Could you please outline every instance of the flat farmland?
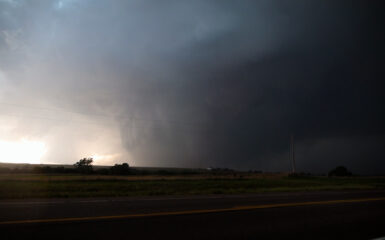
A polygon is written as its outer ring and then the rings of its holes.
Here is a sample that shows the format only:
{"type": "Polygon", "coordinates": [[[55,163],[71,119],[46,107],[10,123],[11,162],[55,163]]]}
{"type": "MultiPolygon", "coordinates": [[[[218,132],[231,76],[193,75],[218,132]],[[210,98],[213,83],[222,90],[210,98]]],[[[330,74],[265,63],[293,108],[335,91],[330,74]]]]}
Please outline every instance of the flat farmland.
{"type": "Polygon", "coordinates": [[[150,196],[159,195],[196,195],[219,194],[242,194],[268,192],[318,191],[323,190],[362,190],[385,189],[385,177],[342,177],[338,178],[318,177],[289,177],[283,174],[234,174],[219,176],[208,175],[174,176],[113,176],[91,175],[56,175],[34,174],[0,174],[0,199],[46,198],[96,197],[150,196]]]}

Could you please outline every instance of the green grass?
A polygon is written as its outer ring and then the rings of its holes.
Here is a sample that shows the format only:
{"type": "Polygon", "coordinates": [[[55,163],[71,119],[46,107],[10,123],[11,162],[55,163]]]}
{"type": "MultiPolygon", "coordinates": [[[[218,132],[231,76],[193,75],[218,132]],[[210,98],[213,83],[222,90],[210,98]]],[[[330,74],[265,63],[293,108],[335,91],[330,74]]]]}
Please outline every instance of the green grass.
{"type": "Polygon", "coordinates": [[[0,199],[31,198],[59,198],[82,197],[106,197],[129,196],[173,195],[221,194],[233,194],[288,191],[306,191],[329,190],[362,189],[385,189],[385,178],[361,178],[357,177],[343,178],[310,177],[306,178],[291,178],[287,177],[271,178],[266,178],[228,179],[224,178],[212,179],[175,179],[137,180],[105,179],[89,179],[85,178],[81,180],[69,177],[67,181],[62,177],[58,180],[49,180],[53,177],[44,175],[34,180],[26,180],[22,178],[19,180],[15,177],[9,179],[5,178],[0,180],[0,199]]]}

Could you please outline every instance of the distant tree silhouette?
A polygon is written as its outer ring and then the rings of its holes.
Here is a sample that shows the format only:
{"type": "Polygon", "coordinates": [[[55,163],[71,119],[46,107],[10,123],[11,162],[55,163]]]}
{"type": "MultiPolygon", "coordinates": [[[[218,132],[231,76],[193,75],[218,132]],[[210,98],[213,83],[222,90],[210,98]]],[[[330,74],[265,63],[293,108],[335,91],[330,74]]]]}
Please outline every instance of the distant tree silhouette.
{"type": "Polygon", "coordinates": [[[82,159],[81,159],[73,165],[80,173],[91,173],[93,172],[92,161],[93,163],[93,158],[84,158],[82,159]]]}
{"type": "Polygon", "coordinates": [[[329,176],[351,176],[352,174],[352,173],[348,171],[346,167],[342,166],[339,166],[329,172],[328,175],[329,176]]]}
{"type": "Polygon", "coordinates": [[[125,163],[121,164],[116,164],[112,167],[110,168],[111,174],[116,175],[128,175],[130,173],[130,169],[128,163],[125,163]]]}

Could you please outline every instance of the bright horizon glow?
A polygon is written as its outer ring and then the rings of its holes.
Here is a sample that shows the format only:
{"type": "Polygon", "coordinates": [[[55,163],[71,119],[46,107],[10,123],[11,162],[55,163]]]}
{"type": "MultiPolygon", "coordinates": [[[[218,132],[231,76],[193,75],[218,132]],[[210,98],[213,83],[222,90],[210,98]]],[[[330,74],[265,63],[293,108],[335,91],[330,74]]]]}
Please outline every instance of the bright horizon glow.
{"type": "Polygon", "coordinates": [[[44,142],[27,140],[26,139],[22,139],[18,141],[8,141],[0,140],[0,162],[15,163],[24,163],[37,164],[41,163],[41,159],[47,151],[46,146],[44,142]]]}
{"type": "Polygon", "coordinates": [[[95,154],[90,157],[93,158],[94,162],[94,164],[99,165],[111,164],[114,161],[112,160],[120,155],[118,154],[116,154],[104,155],[95,154]]]}

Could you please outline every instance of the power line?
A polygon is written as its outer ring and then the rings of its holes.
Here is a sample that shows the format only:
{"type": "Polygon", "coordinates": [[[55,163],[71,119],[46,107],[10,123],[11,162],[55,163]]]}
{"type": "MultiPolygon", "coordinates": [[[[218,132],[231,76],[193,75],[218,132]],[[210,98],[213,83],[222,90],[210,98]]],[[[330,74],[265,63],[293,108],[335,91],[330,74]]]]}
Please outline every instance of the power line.
{"type": "Polygon", "coordinates": [[[292,173],[295,173],[296,172],[295,157],[295,151],[294,136],[292,133],[290,136],[290,160],[292,169],[292,173]]]}

